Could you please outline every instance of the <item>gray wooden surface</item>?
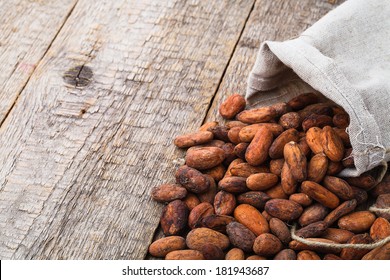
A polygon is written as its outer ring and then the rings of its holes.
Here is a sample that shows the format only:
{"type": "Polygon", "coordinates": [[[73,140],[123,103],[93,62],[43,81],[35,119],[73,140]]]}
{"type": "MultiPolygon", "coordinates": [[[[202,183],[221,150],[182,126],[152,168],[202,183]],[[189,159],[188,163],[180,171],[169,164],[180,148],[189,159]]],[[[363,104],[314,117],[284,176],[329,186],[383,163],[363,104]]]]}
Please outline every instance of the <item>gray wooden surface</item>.
{"type": "MultiPolygon", "coordinates": [[[[0,259],[143,259],[157,228],[162,205],[152,201],[149,196],[150,188],[161,183],[173,181],[173,174],[183,153],[172,145],[172,140],[176,135],[194,130],[206,119],[217,119],[216,110],[220,101],[233,92],[244,93],[246,78],[253,64],[258,46],[265,40],[284,40],[298,34],[335,6],[323,0],[285,1],[281,0],[201,1],[123,1],[51,1],[51,5],[25,1],[21,10],[24,20],[32,22],[11,37],[12,28],[23,25],[16,16],[1,20],[0,50],[4,50],[0,57],[0,95],[2,123],[0,129],[0,259]],[[34,67],[23,72],[19,68],[28,52],[34,67]],[[33,18],[34,13],[44,14],[40,20],[33,18]]],[[[14,13],[12,6],[0,0],[1,16],[14,13]]]]}

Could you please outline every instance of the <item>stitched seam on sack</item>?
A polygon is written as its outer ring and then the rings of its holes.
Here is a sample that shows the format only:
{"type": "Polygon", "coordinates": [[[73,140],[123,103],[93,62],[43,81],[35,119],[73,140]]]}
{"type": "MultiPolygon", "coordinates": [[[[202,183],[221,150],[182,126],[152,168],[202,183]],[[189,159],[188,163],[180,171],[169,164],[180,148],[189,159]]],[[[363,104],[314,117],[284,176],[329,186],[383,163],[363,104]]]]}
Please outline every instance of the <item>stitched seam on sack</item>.
{"type": "MultiPolygon", "coordinates": [[[[344,99],[347,102],[354,113],[357,121],[358,121],[360,127],[363,127],[362,122],[358,116],[358,115],[354,108],[351,104],[347,97],[346,97],[335,83],[330,79],[328,75],[313,63],[308,57],[292,44],[289,46],[296,50],[296,52],[302,56],[304,58],[316,69],[326,77],[326,79],[329,83],[344,99]]],[[[336,70],[338,75],[342,77],[346,80],[348,80],[346,78],[334,63],[332,61],[332,64],[336,70]]],[[[366,142],[366,134],[364,130],[362,130],[362,137],[364,142],[366,142]]],[[[367,156],[368,161],[368,165],[365,167],[369,167],[372,163],[370,157],[367,156]]],[[[373,150],[369,148],[368,148],[367,150],[373,150]]],[[[321,55],[323,55],[322,52],[321,55]]],[[[379,131],[379,126],[378,129],[379,131]]]]}

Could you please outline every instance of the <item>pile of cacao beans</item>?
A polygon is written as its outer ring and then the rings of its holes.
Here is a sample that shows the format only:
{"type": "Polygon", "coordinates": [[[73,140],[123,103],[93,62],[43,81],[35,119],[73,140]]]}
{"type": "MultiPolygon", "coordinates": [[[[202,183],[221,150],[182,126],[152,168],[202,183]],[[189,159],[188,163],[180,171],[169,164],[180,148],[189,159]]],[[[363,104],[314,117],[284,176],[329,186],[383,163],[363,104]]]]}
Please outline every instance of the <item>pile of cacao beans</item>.
{"type": "Polygon", "coordinates": [[[321,101],[315,93],[304,93],[287,102],[259,108],[248,109],[245,99],[239,94],[230,95],[219,107],[219,112],[226,121],[223,125],[216,122],[205,123],[198,131],[176,137],[174,143],[178,148],[186,149],[185,164],[179,167],[175,175],[176,183],[165,183],[152,189],[151,195],[154,200],[166,204],[161,215],[160,224],[165,237],[156,240],[148,247],[151,256],[173,260],[218,259],[234,260],[255,259],[295,260],[390,259],[390,242],[374,248],[339,248],[338,244],[372,244],[390,237],[390,213],[368,211],[368,205],[374,205],[380,209],[390,209],[390,174],[386,174],[383,180],[378,183],[370,170],[358,177],[343,178],[338,175],[344,168],[354,167],[353,151],[346,129],[349,124],[349,116],[341,107],[333,103],[321,101]],[[294,236],[304,238],[305,242],[298,241],[294,236]],[[334,244],[329,247],[322,244],[334,244]]]}

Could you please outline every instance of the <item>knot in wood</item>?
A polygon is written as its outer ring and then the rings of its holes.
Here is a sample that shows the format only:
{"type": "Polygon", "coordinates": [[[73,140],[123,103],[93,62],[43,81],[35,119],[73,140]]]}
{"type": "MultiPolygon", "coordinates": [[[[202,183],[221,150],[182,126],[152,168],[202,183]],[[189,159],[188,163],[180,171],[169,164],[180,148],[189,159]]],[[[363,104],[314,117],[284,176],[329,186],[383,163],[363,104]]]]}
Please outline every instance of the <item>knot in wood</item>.
{"type": "Polygon", "coordinates": [[[63,78],[65,83],[71,86],[78,88],[83,88],[89,85],[91,81],[93,76],[93,72],[91,68],[87,66],[83,65],[79,65],[72,68],[71,68],[64,73],[63,78]]]}

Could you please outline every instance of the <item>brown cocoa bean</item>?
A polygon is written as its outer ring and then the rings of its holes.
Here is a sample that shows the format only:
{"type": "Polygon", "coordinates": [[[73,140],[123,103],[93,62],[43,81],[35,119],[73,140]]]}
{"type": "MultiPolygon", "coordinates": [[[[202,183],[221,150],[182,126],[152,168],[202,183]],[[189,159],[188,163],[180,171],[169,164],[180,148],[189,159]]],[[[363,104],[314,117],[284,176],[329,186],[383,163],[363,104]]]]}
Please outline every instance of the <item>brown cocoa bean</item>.
{"type": "Polygon", "coordinates": [[[294,110],[298,110],[302,109],[307,106],[311,104],[318,103],[319,100],[317,96],[313,93],[306,93],[297,96],[288,101],[287,104],[289,106],[294,110]]]}
{"type": "Polygon", "coordinates": [[[199,224],[199,227],[205,227],[222,233],[226,233],[226,225],[235,220],[233,217],[224,215],[211,215],[202,218],[199,224]]]}
{"type": "Polygon", "coordinates": [[[380,217],[375,220],[370,229],[370,234],[371,238],[375,241],[378,241],[387,237],[390,236],[390,225],[389,221],[381,217],[380,217]]]}
{"type": "Polygon", "coordinates": [[[226,230],[228,236],[231,243],[232,244],[236,247],[240,248],[241,249],[245,252],[251,252],[253,247],[254,241],[256,238],[256,236],[252,231],[242,224],[238,222],[232,222],[227,225],[226,230]]]}
{"type": "Polygon", "coordinates": [[[333,129],[333,128],[329,126],[325,126],[322,130],[322,134],[321,141],[323,149],[324,152],[329,159],[336,162],[340,161],[343,159],[345,150],[343,143],[341,139],[338,135],[333,129]]]}
{"type": "Polygon", "coordinates": [[[239,133],[242,127],[236,126],[238,127],[234,127],[230,129],[229,129],[228,133],[228,137],[231,143],[238,145],[241,141],[240,136],[239,138],[239,133]]]}
{"type": "Polygon", "coordinates": [[[209,129],[210,129],[219,125],[220,124],[216,121],[210,121],[212,122],[208,122],[202,125],[198,130],[201,131],[209,131],[209,129]]]}
{"type": "Polygon", "coordinates": [[[309,250],[303,250],[299,252],[298,252],[297,256],[297,260],[319,260],[321,259],[317,253],[313,251],[309,250]]]}
{"type": "Polygon", "coordinates": [[[335,127],[333,129],[338,135],[342,141],[344,145],[345,148],[349,148],[351,147],[351,143],[350,141],[349,134],[344,130],[346,129],[342,129],[335,127]]]}
{"type": "Polygon", "coordinates": [[[238,164],[245,162],[240,158],[236,158],[238,159],[233,160],[229,165],[224,176],[224,178],[226,178],[232,176],[231,172],[229,171],[238,164]]]}
{"type": "Polygon", "coordinates": [[[297,144],[300,149],[305,156],[308,157],[310,156],[312,152],[310,148],[307,143],[306,138],[304,135],[303,137],[302,137],[298,140],[297,144]]]}
{"type": "Polygon", "coordinates": [[[354,198],[355,197],[355,193],[351,186],[345,181],[342,179],[337,177],[331,176],[325,176],[324,180],[323,181],[323,185],[330,191],[336,195],[340,198],[344,200],[350,200],[354,198]]]}
{"type": "Polygon", "coordinates": [[[227,119],[231,119],[235,117],[240,112],[245,109],[246,103],[245,98],[239,94],[234,94],[230,96],[220,105],[219,110],[219,112],[222,117],[227,119]]]}
{"type": "Polygon", "coordinates": [[[327,208],[321,204],[317,203],[316,203],[312,205],[304,209],[304,210],[298,221],[301,226],[303,227],[313,223],[316,222],[323,220],[324,218],[328,213],[328,208],[327,208]]]}
{"type": "Polygon", "coordinates": [[[207,244],[212,244],[218,247],[223,250],[227,249],[230,243],[229,238],[225,235],[217,231],[207,228],[196,228],[194,229],[193,229],[187,234],[186,239],[186,244],[189,249],[199,250],[200,251],[203,246],[207,244]]]}
{"type": "Polygon", "coordinates": [[[271,146],[273,138],[272,132],[267,128],[263,126],[259,128],[254,137],[247,148],[245,155],[245,158],[248,163],[254,166],[260,165],[260,164],[264,163],[268,156],[268,151],[270,146],[271,146]]]}
{"type": "Polygon", "coordinates": [[[374,214],[369,211],[358,211],[356,212],[350,213],[342,217],[338,220],[338,224],[339,228],[344,229],[351,231],[355,233],[361,233],[365,231],[369,230],[374,221],[375,221],[376,217],[374,214]]]}
{"type": "Polygon", "coordinates": [[[389,242],[384,245],[380,247],[378,247],[372,250],[363,256],[362,260],[390,260],[390,242],[389,242]]]}
{"type": "Polygon", "coordinates": [[[236,194],[237,193],[242,193],[250,190],[246,187],[246,178],[242,177],[234,176],[229,176],[231,177],[226,177],[219,181],[218,185],[221,190],[227,191],[227,192],[236,194]]]}
{"type": "Polygon", "coordinates": [[[225,257],[225,255],[221,248],[213,244],[206,244],[201,247],[200,251],[203,255],[206,260],[223,260],[225,257]]]}
{"type": "Polygon", "coordinates": [[[181,250],[186,248],[186,244],[184,238],[180,236],[167,236],[169,237],[164,237],[155,241],[150,245],[148,250],[151,255],[155,257],[164,257],[170,252],[177,250],[181,250]]]}
{"type": "Polygon", "coordinates": [[[303,131],[307,131],[309,128],[313,127],[317,127],[322,128],[326,126],[332,126],[333,124],[333,118],[327,115],[322,115],[313,113],[313,114],[310,115],[303,119],[302,123],[302,127],[303,131]]]}
{"type": "Polygon", "coordinates": [[[181,184],[183,186],[189,191],[195,193],[199,193],[206,192],[210,187],[210,182],[208,178],[203,174],[199,171],[193,168],[192,168],[185,165],[179,168],[175,174],[177,183],[181,184]]]}
{"type": "Polygon", "coordinates": [[[268,233],[263,233],[256,237],[256,238],[253,245],[253,250],[257,255],[266,256],[270,256],[275,255],[283,249],[283,246],[281,242],[275,235],[268,233]]]}
{"type": "Polygon", "coordinates": [[[261,213],[265,219],[269,222],[273,217],[270,215],[264,210],[264,211],[261,212],[261,213]]]}
{"type": "Polygon", "coordinates": [[[175,184],[163,184],[161,185],[153,188],[151,192],[151,197],[155,200],[159,202],[170,202],[177,199],[183,199],[187,194],[187,190],[183,187],[181,185],[175,184]]]}
{"type": "Polygon", "coordinates": [[[324,219],[324,221],[331,225],[336,222],[339,218],[351,212],[356,208],[357,204],[357,203],[356,199],[351,199],[353,200],[346,201],[341,204],[327,215],[324,219]]]}
{"type": "Polygon", "coordinates": [[[367,201],[368,197],[368,195],[367,191],[364,190],[351,185],[350,187],[353,189],[354,193],[354,199],[356,199],[358,205],[363,203],[367,201]]]}
{"type": "Polygon", "coordinates": [[[190,212],[188,218],[188,224],[190,228],[194,228],[198,226],[203,217],[206,217],[214,214],[214,210],[213,205],[212,205],[208,202],[202,202],[193,208],[190,212]]]}
{"type": "Polygon", "coordinates": [[[334,254],[326,254],[325,256],[324,254],[323,260],[342,260],[340,257],[334,254]]]}
{"type": "Polygon", "coordinates": [[[306,194],[313,199],[327,207],[332,209],[336,208],[339,204],[340,202],[337,196],[336,195],[320,185],[314,182],[310,181],[303,181],[301,185],[301,191],[306,194]]]}
{"type": "Polygon", "coordinates": [[[246,150],[249,145],[249,143],[242,142],[242,143],[237,144],[234,149],[234,154],[239,158],[243,160],[245,160],[245,156],[246,150]]]}
{"type": "Polygon", "coordinates": [[[339,127],[337,128],[343,129],[347,128],[349,125],[350,120],[349,119],[349,115],[346,113],[338,113],[333,116],[333,122],[334,126],[339,127]]]}
{"type": "Polygon", "coordinates": [[[263,210],[266,202],[270,199],[271,199],[268,195],[263,192],[257,191],[250,191],[241,194],[237,196],[237,202],[240,204],[248,204],[258,209],[259,210],[263,210]]]}
{"type": "Polygon", "coordinates": [[[229,129],[225,126],[219,125],[214,127],[208,129],[210,130],[208,131],[212,132],[215,139],[221,140],[224,142],[229,142],[228,133],[229,129]]]}
{"type": "Polygon", "coordinates": [[[312,204],[313,200],[307,195],[303,193],[295,193],[289,196],[289,200],[293,201],[305,207],[306,207],[312,204]]]}
{"type": "Polygon", "coordinates": [[[245,259],[248,260],[267,260],[267,258],[262,256],[256,255],[253,255],[249,256],[245,259]]]}
{"type": "Polygon", "coordinates": [[[219,182],[224,176],[226,171],[226,168],[221,164],[207,170],[202,171],[204,172],[202,173],[209,175],[213,178],[215,182],[219,182]]]}
{"type": "Polygon", "coordinates": [[[225,256],[225,260],[245,260],[245,254],[243,250],[238,248],[232,248],[227,252],[225,256]]]}
{"type": "MultiPolygon", "coordinates": [[[[376,207],[380,209],[389,209],[390,207],[390,194],[382,194],[378,196],[374,205],[376,207]]],[[[390,221],[390,213],[383,212],[379,212],[378,210],[377,215],[380,217],[382,217],[390,221]]]]}
{"type": "Polygon", "coordinates": [[[297,219],[301,214],[302,214],[303,210],[302,206],[297,203],[294,202],[286,199],[270,199],[265,205],[265,210],[272,216],[278,218],[283,221],[289,221],[297,219]]]}
{"type": "Polygon", "coordinates": [[[183,200],[183,201],[186,205],[190,211],[196,206],[201,203],[199,199],[195,194],[191,193],[187,193],[187,195],[183,200]]]}
{"type": "Polygon", "coordinates": [[[332,176],[334,176],[341,172],[344,168],[344,167],[341,162],[337,162],[331,161],[329,159],[328,164],[328,168],[326,174],[332,176]]]}
{"type": "Polygon", "coordinates": [[[352,148],[348,148],[345,150],[345,154],[344,157],[342,161],[342,165],[346,168],[351,168],[355,167],[354,162],[354,157],[352,153],[353,149],[352,148]]]}
{"type": "Polygon", "coordinates": [[[270,172],[280,177],[281,176],[282,168],[284,164],[285,160],[283,158],[281,159],[276,159],[270,160],[270,164],[269,162],[270,168],[270,172]]]}
{"type": "Polygon", "coordinates": [[[315,114],[320,115],[333,116],[333,111],[331,105],[328,103],[315,103],[317,104],[312,104],[307,106],[303,109],[299,111],[298,112],[302,120],[303,120],[310,116],[311,115],[315,114]]]}
{"type": "Polygon", "coordinates": [[[371,175],[367,173],[364,173],[357,177],[351,177],[345,178],[348,183],[359,188],[366,190],[366,191],[369,190],[375,186],[376,182],[375,178],[371,175]]]}
{"type": "MultiPolygon", "coordinates": [[[[289,244],[289,248],[296,251],[309,250],[311,250],[320,253],[326,253],[339,254],[341,250],[340,248],[326,247],[314,244],[305,244],[300,242],[296,240],[292,240],[289,244]]],[[[336,244],[340,244],[334,241],[322,238],[307,238],[306,241],[316,243],[336,244]]]]}
{"type": "Polygon", "coordinates": [[[269,169],[268,167],[264,165],[258,166],[253,166],[249,164],[244,162],[236,165],[230,169],[231,175],[235,176],[244,177],[246,178],[253,174],[260,173],[269,173],[269,169]]]}
{"type": "Polygon", "coordinates": [[[216,139],[211,140],[211,141],[204,144],[201,144],[193,146],[188,148],[187,151],[198,148],[203,147],[215,147],[222,148],[222,147],[225,143],[224,141],[216,139]]]}
{"type": "Polygon", "coordinates": [[[278,123],[285,129],[289,129],[293,128],[298,129],[301,125],[302,120],[297,112],[288,112],[281,116],[278,123]]]}
{"type": "Polygon", "coordinates": [[[293,177],[297,182],[301,182],[305,180],[307,175],[307,161],[306,157],[302,152],[298,146],[296,142],[288,142],[284,147],[284,155],[285,161],[288,166],[293,177]]]}
{"type": "Polygon", "coordinates": [[[186,227],[188,219],[188,213],[189,211],[186,204],[180,200],[174,200],[165,206],[162,212],[162,215],[160,219],[161,228],[166,236],[175,235],[179,235],[183,232],[186,227]]]}
{"type": "Polygon", "coordinates": [[[269,197],[274,198],[284,199],[288,199],[288,196],[284,191],[281,185],[282,184],[277,184],[277,185],[265,191],[265,192],[269,197]]]}
{"type": "Polygon", "coordinates": [[[272,133],[275,138],[285,130],[278,124],[272,123],[260,123],[258,124],[254,124],[244,127],[240,130],[239,135],[241,142],[248,142],[248,143],[252,141],[255,135],[260,128],[261,127],[265,127],[269,129],[272,133]]]}
{"type": "Polygon", "coordinates": [[[281,186],[283,190],[283,191],[286,195],[290,195],[296,192],[297,188],[297,182],[293,176],[291,171],[287,163],[285,162],[282,168],[281,177],[281,186]]]}
{"type": "Polygon", "coordinates": [[[306,141],[308,145],[314,154],[322,153],[324,152],[322,144],[322,129],[317,127],[313,127],[309,129],[308,129],[306,133],[306,141]]]}
{"type": "Polygon", "coordinates": [[[249,189],[253,191],[263,191],[268,189],[274,186],[278,183],[279,179],[275,174],[269,173],[257,173],[249,176],[246,180],[246,184],[249,189]]]}
{"type": "Polygon", "coordinates": [[[340,106],[336,104],[332,104],[331,106],[332,112],[333,110],[333,115],[344,113],[346,113],[346,111],[340,106]]]}
{"type": "Polygon", "coordinates": [[[279,117],[291,111],[291,107],[286,104],[288,103],[283,102],[279,102],[281,103],[277,103],[270,106],[275,109],[276,113],[276,116],[279,117]]]}
{"type": "Polygon", "coordinates": [[[245,226],[250,230],[257,236],[263,233],[269,232],[269,225],[267,221],[259,211],[254,207],[248,204],[240,204],[235,208],[234,213],[234,218],[239,222],[245,226]]]}
{"type": "Polygon", "coordinates": [[[201,144],[207,143],[213,139],[213,133],[212,133],[208,131],[201,131],[189,134],[181,135],[175,138],[174,143],[177,147],[182,148],[186,148],[201,144]]]}
{"type": "Polygon", "coordinates": [[[223,150],[225,155],[225,159],[224,159],[223,163],[225,166],[229,166],[231,162],[237,158],[236,154],[235,156],[234,150],[235,146],[231,143],[226,143],[222,146],[222,150],[223,150]]]}
{"type": "Polygon", "coordinates": [[[265,107],[241,111],[236,117],[241,122],[250,124],[267,122],[273,119],[277,116],[277,112],[274,108],[269,106],[270,107],[265,107]]]}
{"type": "Polygon", "coordinates": [[[305,238],[318,237],[322,235],[328,227],[328,225],[326,222],[322,221],[318,221],[310,224],[296,231],[296,235],[300,237],[305,238]]]}
{"type": "Polygon", "coordinates": [[[337,228],[327,228],[323,234],[322,233],[321,238],[323,238],[331,240],[342,244],[348,242],[349,239],[355,234],[349,231],[337,228]]]}
{"type": "Polygon", "coordinates": [[[374,188],[370,190],[370,194],[374,197],[376,198],[377,197],[380,195],[385,194],[390,194],[390,175],[389,170],[385,175],[381,182],[378,183],[374,188]]]}
{"type": "MultiPolygon", "coordinates": [[[[347,248],[343,248],[341,251],[340,256],[342,259],[349,260],[359,260],[366,254],[371,250],[369,249],[365,249],[347,248]]],[[[367,234],[358,234],[354,236],[348,241],[348,244],[369,244],[373,242],[372,238],[367,234]]]]}
{"type": "Polygon", "coordinates": [[[283,156],[284,146],[288,143],[292,141],[294,142],[298,142],[299,138],[299,134],[297,130],[293,128],[291,128],[281,133],[272,143],[269,149],[269,156],[273,159],[283,158],[283,156]]]}
{"type": "Polygon", "coordinates": [[[225,126],[230,130],[231,129],[235,127],[243,127],[248,125],[244,123],[236,120],[234,120],[226,122],[225,126]]]}
{"type": "Polygon", "coordinates": [[[271,231],[275,236],[279,238],[279,239],[282,243],[287,244],[291,241],[291,234],[289,229],[285,223],[281,220],[277,218],[271,218],[269,222],[269,226],[271,231]]]}
{"type": "Polygon", "coordinates": [[[214,198],[217,192],[217,186],[214,179],[211,176],[207,174],[204,175],[209,179],[210,183],[210,187],[209,188],[206,192],[198,194],[198,199],[199,197],[200,202],[208,202],[212,204],[214,202],[214,198]]]}
{"type": "Polygon", "coordinates": [[[170,252],[165,256],[165,260],[205,260],[204,256],[203,255],[200,251],[196,250],[187,249],[183,250],[177,250],[170,252]]]}
{"type": "Polygon", "coordinates": [[[318,153],[313,156],[309,162],[308,166],[307,175],[307,179],[308,181],[312,181],[318,183],[320,183],[323,179],[326,174],[328,167],[328,159],[324,153],[318,153]]]}
{"type": "Polygon", "coordinates": [[[294,250],[288,249],[284,249],[277,253],[273,259],[276,260],[295,260],[297,259],[297,255],[294,250]]]}
{"type": "Polygon", "coordinates": [[[226,157],[223,149],[216,147],[201,147],[199,148],[195,148],[188,150],[185,159],[186,165],[192,168],[199,170],[203,170],[212,168],[222,163],[226,157]]]}
{"type": "Polygon", "coordinates": [[[236,206],[236,200],[235,196],[231,193],[221,190],[215,196],[214,201],[214,205],[215,213],[219,215],[228,215],[232,214],[236,206]]]}

